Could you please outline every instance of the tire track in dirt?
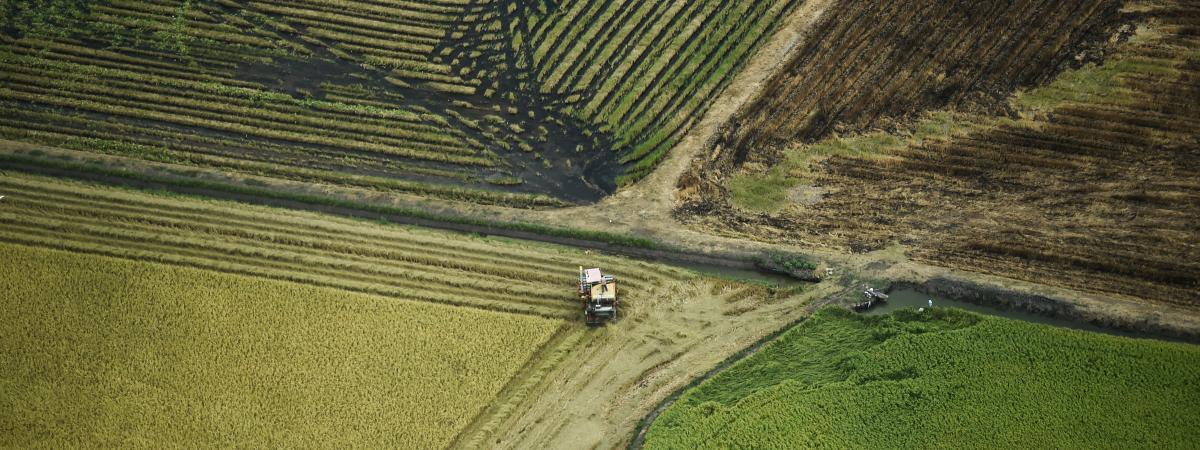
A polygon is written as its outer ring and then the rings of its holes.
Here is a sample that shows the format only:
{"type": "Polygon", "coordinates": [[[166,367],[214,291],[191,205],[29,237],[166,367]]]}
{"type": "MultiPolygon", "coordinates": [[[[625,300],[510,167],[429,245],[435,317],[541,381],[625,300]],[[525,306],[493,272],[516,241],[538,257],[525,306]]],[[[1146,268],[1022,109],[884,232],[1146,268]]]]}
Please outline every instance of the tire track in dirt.
{"type": "MultiPolygon", "coordinates": [[[[561,364],[553,368],[531,393],[523,382],[516,385],[522,393],[504,399],[505,405],[494,408],[508,417],[479,417],[456,444],[455,448],[472,448],[480,445],[497,448],[555,448],[570,442],[573,447],[618,448],[630,440],[639,420],[680,386],[728,356],[794,320],[806,302],[825,294],[826,287],[780,303],[759,305],[749,311],[736,311],[721,298],[682,298],[677,294],[655,302],[635,320],[630,316],[612,329],[591,330],[561,364]],[[479,432],[491,431],[490,442],[479,432]],[[519,407],[508,402],[523,399],[519,407]]],[[[551,222],[591,227],[614,218],[639,220],[633,227],[683,231],[671,217],[677,181],[693,160],[710,149],[720,128],[760,93],[767,80],[809,36],[808,31],[819,19],[832,0],[815,0],[799,5],[717,98],[697,125],[693,127],[658,168],[644,179],[595,205],[562,210],[525,212],[518,215],[551,222]]]]}

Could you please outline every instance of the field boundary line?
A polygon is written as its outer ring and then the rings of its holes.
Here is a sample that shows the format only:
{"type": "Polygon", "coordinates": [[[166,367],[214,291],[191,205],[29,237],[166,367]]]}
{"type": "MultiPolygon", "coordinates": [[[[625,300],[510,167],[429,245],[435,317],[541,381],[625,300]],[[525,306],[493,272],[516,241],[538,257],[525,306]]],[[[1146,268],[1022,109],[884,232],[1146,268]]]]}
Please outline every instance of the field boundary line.
{"type": "MultiPolygon", "coordinates": [[[[801,316],[785,324],[754,342],[750,345],[732,354],[712,368],[679,387],[665,397],[645,416],[638,423],[627,445],[625,450],[642,450],[646,434],[658,416],[676,402],[684,393],[717,375],[739,362],[751,356],[789,331],[804,323],[810,318],[813,311],[823,306],[831,299],[838,295],[838,288],[826,287],[816,295],[812,296],[813,300],[805,307],[806,312],[801,316]]],[[[844,292],[857,290],[852,287],[840,290],[844,292]]]]}

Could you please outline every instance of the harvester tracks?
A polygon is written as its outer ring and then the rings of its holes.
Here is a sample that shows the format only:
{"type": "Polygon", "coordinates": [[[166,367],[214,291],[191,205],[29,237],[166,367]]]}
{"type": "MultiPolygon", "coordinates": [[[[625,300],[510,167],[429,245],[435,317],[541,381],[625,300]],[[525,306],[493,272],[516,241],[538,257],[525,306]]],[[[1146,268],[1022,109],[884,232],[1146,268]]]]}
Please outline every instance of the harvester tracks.
{"type": "Polygon", "coordinates": [[[0,239],[10,242],[167,263],[338,288],[404,299],[559,318],[573,318],[579,313],[570,291],[577,265],[601,264],[620,274],[632,302],[642,295],[652,295],[661,277],[689,276],[681,272],[668,273],[643,263],[598,255],[583,256],[573,252],[410,229],[377,226],[353,220],[324,218],[311,214],[140,194],[129,191],[15,176],[0,182],[7,197],[0,207],[0,239]]]}

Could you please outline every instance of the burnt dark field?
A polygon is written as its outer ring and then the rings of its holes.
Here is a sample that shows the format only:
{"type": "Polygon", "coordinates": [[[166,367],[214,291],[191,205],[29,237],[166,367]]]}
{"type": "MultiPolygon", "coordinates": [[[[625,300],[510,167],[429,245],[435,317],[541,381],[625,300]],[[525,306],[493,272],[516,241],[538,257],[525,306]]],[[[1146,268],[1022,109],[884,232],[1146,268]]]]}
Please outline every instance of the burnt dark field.
{"type": "MultiPolygon", "coordinates": [[[[835,40],[846,45],[812,46],[775,80],[761,100],[728,129],[709,166],[697,167],[684,181],[688,199],[679,214],[707,223],[721,224],[759,238],[788,240],[866,252],[901,243],[910,257],[937,265],[1074,288],[1194,306],[1200,282],[1200,267],[1193,256],[1200,243],[1200,187],[1193,172],[1200,162],[1199,8],[1192,3],[1021,2],[1010,18],[991,25],[946,19],[955,8],[913,22],[962,23],[961,29],[880,31],[874,42],[835,40]],[[850,76],[811,83],[811,62],[834,61],[845,67],[864,67],[850,76]],[[863,51],[896,42],[912,42],[900,51],[863,51]],[[1050,84],[1006,97],[1020,87],[1046,82],[1050,84]],[[936,48],[956,50],[921,57],[936,48]],[[941,107],[937,115],[918,112],[941,107]]],[[[891,12],[881,10],[831,18],[822,27],[834,34],[849,22],[879,20],[891,12]]],[[[962,6],[957,12],[968,13],[978,6],[962,6]]]]}
{"type": "Polygon", "coordinates": [[[813,31],[817,36],[772,79],[758,102],[743,111],[722,136],[720,158],[738,165],[751,158],[762,158],[767,149],[797,141],[810,142],[830,135],[874,128],[930,110],[949,107],[1003,113],[1004,100],[1017,89],[1047,82],[1066,66],[1098,56],[1093,45],[1113,35],[1120,1],[1104,0],[1069,2],[1030,0],[1014,2],[990,2],[914,0],[897,2],[842,3],[813,31]]]}

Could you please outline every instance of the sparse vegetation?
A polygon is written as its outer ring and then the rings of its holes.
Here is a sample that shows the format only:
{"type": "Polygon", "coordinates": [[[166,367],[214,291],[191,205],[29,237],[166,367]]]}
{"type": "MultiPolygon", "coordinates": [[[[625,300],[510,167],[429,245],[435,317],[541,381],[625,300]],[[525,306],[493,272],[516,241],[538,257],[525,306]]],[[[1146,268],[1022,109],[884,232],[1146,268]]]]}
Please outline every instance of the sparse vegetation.
{"type": "Polygon", "coordinates": [[[0,3],[0,32],[11,36],[20,37],[28,35],[42,36],[47,35],[64,35],[65,31],[77,26],[89,11],[91,3],[98,3],[94,1],[72,0],[6,0],[0,3]]]}
{"type": "Polygon", "coordinates": [[[911,131],[891,132],[880,131],[826,139],[810,144],[799,144],[785,150],[782,158],[764,173],[739,173],[731,177],[728,183],[731,203],[739,207],[754,212],[777,213],[788,205],[787,190],[801,184],[813,184],[816,180],[813,166],[834,157],[854,158],[875,160],[886,159],[890,153],[911,146],[947,141],[994,124],[1005,123],[1007,119],[982,118],[940,111],[923,116],[911,126],[911,131]]]}
{"type": "Polygon", "coordinates": [[[768,213],[777,211],[787,204],[787,190],[796,183],[779,170],[774,169],[765,174],[742,174],[734,177],[729,183],[730,200],[737,206],[751,211],[768,213]]]}
{"type": "MultiPolygon", "coordinates": [[[[849,47],[813,45],[767,88],[766,101],[726,134],[716,162],[693,169],[699,176],[687,178],[707,188],[690,187],[683,211],[709,211],[730,227],[760,238],[868,252],[900,242],[909,247],[908,256],[926,263],[1081,289],[1194,305],[1200,270],[1189,250],[1200,244],[1195,228],[1200,188],[1185,175],[1197,160],[1198,70],[1195,5],[1134,2],[1135,23],[1126,22],[1109,1],[1056,5],[1060,14],[1081,6],[1097,15],[1060,17],[1022,3],[1003,6],[1015,16],[1037,13],[1040,21],[1063,20],[1079,30],[1062,35],[1062,26],[1049,27],[1053,34],[1037,34],[1025,28],[1040,22],[1017,22],[987,55],[937,55],[936,64],[971,64],[972,68],[994,67],[981,77],[1002,76],[1009,89],[959,84],[932,103],[906,100],[943,84],[918,82],[880,89],[867,87],[876,73],[907,73],[906,64],[921,64],[921,71],[934,66],[917,58],[884,58],[875,62],[842,60],[839,55],[849,47]],[[1032,60],[1005,56],[1007,51],[1027,51],[1033,39],[1049,39],[1088,62],[1088,54],[1106,57],[1057,74],[1046,68],[1061,67],[1064,53],[1042,52],[1047,64],[1027,66],[1032,60]],[[814,84],[822,61],[863,72],[814,84]],[[819,201],[795,202],[786,193],[799,188],[820,189],[819,201]],[[715,193],[726,192],[731,208],[724,208],[715,193]],[[953,109],[917,114],[926,107],[948,107],[953,109]],[[1070,44],[1058,36],[1093,40],[1070,44]],[[804,102],[777,103],[782,98],[801,98],[804,102]],[[1042,79],[1047,84],[1015,90],[1042,79]]],[[[946,39],[1000,30],[971,27],[947,31],[946,39]]],[[[830,14],[829,31],[844,29],[843,14],[830,14]]],[[[890,36],[878,45],[900,42],[890,36]]]]}

